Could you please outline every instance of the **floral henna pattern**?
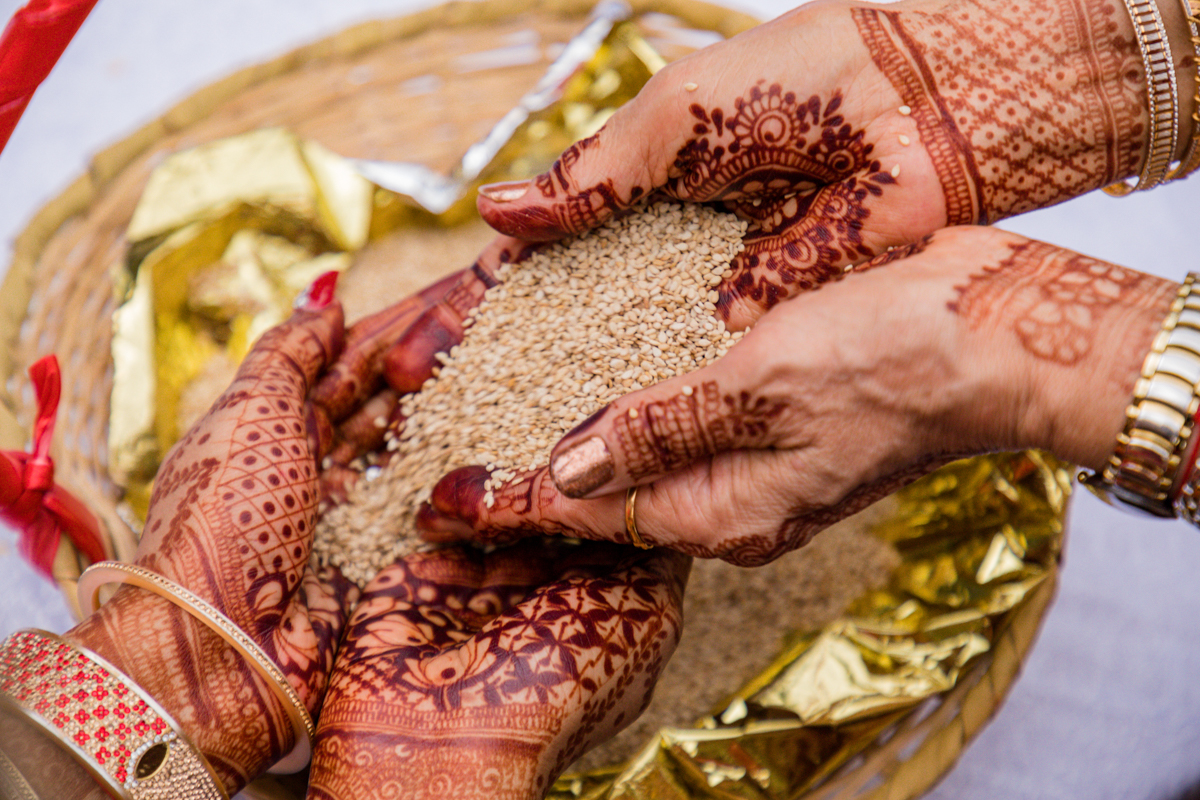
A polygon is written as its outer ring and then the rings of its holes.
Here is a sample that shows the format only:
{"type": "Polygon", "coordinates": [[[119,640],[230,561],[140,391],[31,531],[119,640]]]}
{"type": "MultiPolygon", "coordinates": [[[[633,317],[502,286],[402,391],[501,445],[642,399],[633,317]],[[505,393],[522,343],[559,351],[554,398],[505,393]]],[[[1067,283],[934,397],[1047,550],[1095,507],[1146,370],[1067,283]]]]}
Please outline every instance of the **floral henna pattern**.
{"type": "Polygon", "coordinates": [[[972,276],[968,284],[957,288],[958,298],[948,306],[973,328],[998,322],[1010,328],[1026,351],[1038,358],[1069,366],[1077,363],[1090,353],[1102,318],[1108,310],[1119,305],[1151,303],[1162,294],[1162,282],[1150,276],[1036,241],[1009,244],[1010,255],[998,264],[972,276]]]}
{"type": "MultiPolygon", "coordinates": [[[[736,99],[731,109],[691,105],[692,135],[677,152],[660,194],[682,201],[721,202],[750,222],[744,250],[733,263],[734,276],[719,288],[718,313],[728,320],[735,302],[744,301],[764,310],[796,292],[813,287],[837,275],[839,266],[875,255],[861,236],[869,211],[866,203],[896,181],[872,156],[874,147],[841,113],[842,94],[802,96],[761,80],[736,99]]],[[[534,186],[548,203],[506,212],[503,228],[530,240],[547,240],[588,230],[646,197],[647,190],[635,184],[623,197],[610,178],[583,187],[574,173],[584,152],[599,145],[602,132],[568,148],[551,170],[535,179],[534,186]]]]}
{"type": "Polygon", "coordinates": [[[489,491],[485,486],[491,475],[483,465],[456,469],[441,479],[434,488],[430,501],[419,510],[417,516],[417,529],[436,531],[438,520],[447,515],[467,523],[473,528],[472,540],[478,543],[505,544],[533,534],[552,536],[581,536],[579,532],[545,515],[560,497],[547,466],[520,473],[492,492],[492,502],[488,506],[484,500],[489,491]],[[481,522],[480,510],[487,507],[487,520],[481,522]]]}
{"type": "Polygon", "coordinates": [[[351,621],[323,715],[310,782],[310,797],[348,799],[370,796],[516,798],[541,797],[554,777],[589,745],[621,728],[643,710],[654,682],[674,648],[680,629],[680,606],[687,559],[669,554],[635,555],[611,546],[564,547],[560,543],[535,542],[487,555],[456,548],[412,556],[384,571],[369,585],[351,621]]]}
{"type": "Polygon", "coordinates": [[[881,197],[884,187],[897,181],[872,158],[873,146],[865,141],[863,130],[853,128],[840,112],[843,100],[839,92],[825,101],[816,95],[804,98],[762,80],[735,102],[732,112],[692,104],[690,111],[695,120],[692,138],[678,151],[665,192],[678,199],[704,202],[721,200],[750,223],[744,250],[733,263],[734,274],[719,289],[718,312],[728,321],[735,300],[750,301],[765,311],[797,291],[808,290],[838,275],[840,265],[874,255],[860,234],[870,211],[865,205],[869,197],[881,197]]]}
{"type": "Polygon", "coordinates": [[[903,12],[863,7],[850,10],[873,60],[908,106],[942,186],[948,224],[986,224],[1018,213],[1055,204],[1135,173],[1145,144],[1145,81],[1135,40],[1116,23],[1126,9],[1112,0],[1045,0],[1002,7],[976,0],[958,0],[937,13],[903,12]]]}
{"type": "Polygon", "coordinates": [[[688,108],[695,121],[692,138],[678,151],[667,188],[675,196],[701,202],[798,194],[810,196],[821,187],[853,175],[862,168],[873,147],[864,143],[862,131],[854,131],[839,112],[843,101],[840,92],[824,103],[818,95],[804,99],[774,83],[764,89],[762,80],[735,102],[733,113],[726,114],[720,107],[707,110],[695,103],[688,108]]]}
{"type": "Polygon", "coordinates": [[[690,394],[681,393],[666,400],[649,402],[623,412],[615,419],[613,428],[624,465],[633,481],[640,481],[648,476],[675,471],[703,456],[742,447],[751,448],[765,440],[773,425],[789,406],[785,401],[753,396],[744,391],[736,395],[722,392],[715,381],[707,381],[694,388],[690,394]]]}

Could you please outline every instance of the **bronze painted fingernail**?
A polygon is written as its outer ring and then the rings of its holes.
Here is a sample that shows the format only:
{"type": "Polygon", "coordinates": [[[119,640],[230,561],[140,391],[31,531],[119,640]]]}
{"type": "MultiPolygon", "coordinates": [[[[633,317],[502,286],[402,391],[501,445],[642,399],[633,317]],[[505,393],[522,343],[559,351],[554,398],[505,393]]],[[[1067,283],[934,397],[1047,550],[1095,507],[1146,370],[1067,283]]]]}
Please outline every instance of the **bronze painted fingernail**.
{"type": "Polygon", "coordinates": [[[615,474],[615,467],[613,457],[604,440],[598,436],[593,436],[572,445],[553,457],[550,466],[551,476],[560,492],[571,498],[579,498],[595,490],[611,480],[615,474]]]}
{"type": "Polygon", "coordinates": [[[501,182],[483,185],[479,187],[478,192],[493,202],[502,203],[511,202],[519,199],[527,193],[532,181],[527,179],[521,181],[501,182]]]}

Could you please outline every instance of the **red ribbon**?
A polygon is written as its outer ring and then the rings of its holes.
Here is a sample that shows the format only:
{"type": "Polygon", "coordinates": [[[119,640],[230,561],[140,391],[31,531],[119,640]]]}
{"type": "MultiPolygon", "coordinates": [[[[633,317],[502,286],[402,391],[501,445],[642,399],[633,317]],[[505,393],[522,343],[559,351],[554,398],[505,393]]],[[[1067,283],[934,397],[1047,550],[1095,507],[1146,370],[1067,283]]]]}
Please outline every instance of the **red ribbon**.
{"type": "Polygon", "coordinates": [[[48,75],[98,0],[31,0],[26,6],[16,12],[0,37],[0,151],[2,151],[34,92],[48,75]]]}
{"type": "Polygon", "coordinates": [[[61,538],[64,534],[91,562],[104,560],[106,556],[97,521],[84,504],[64,489],[54,484],[54,463],[49,453],[61,391],[61,374],[57,358],[52,355],[41,359],[30,368],[38,402],[38,414],[34,425],[33,452],[0,451],[0,518],[19,531],[18,550],[33,566],[48,577],[53,578],[52,568],[61,538]]]}

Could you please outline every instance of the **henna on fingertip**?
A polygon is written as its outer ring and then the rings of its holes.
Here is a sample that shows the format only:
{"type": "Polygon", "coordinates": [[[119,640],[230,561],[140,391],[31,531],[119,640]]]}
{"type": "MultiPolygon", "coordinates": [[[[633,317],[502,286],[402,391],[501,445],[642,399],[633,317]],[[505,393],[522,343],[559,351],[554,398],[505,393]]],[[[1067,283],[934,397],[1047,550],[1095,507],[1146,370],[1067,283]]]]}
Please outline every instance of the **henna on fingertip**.
{"type": "Polygon", "coordinates": [[[311,400],[325,409],[333,422],[341,422],[382,386],[382,358],[392,346],[425,311],[443,298],[467,270],[463,270],[443,278],[420,292],[396,304],[356,322],[345,334],[346,345],[343,353],[313,390],[311,400]]]}
{"type": "Polygon", "coordinates": [[[561,438],[552,450],[550,471],[557,489],[570,498],[592,498],[648,481],[682,468],[702,458],[733,450],[768,446],[779,438],[790,401],[735,386],[724,388],[718,376],[737,359],[733,352],[725,357],[732,362],[718,361],[701,372],[673,379],[616,401],[561,438]]]}
{"type": "Polygon", "coordinates": [[[334,446],[327,452],[331,463],[348,465],[357,458],[382,447],[389,431],[396,428],[399,397],[392,389],[385,389],[368,400],[355,412],[337,427],[334,446]]]}
{"type": "Polygon", "coordinates": [[[419,532],[429,541],[469,540],[482,543],[503,544],[531,536],[567,536],[608,541],[623,541],[621,535],[615,532],[599,535],[588,526],[564,524],[557,507],[564,499],[554,486],[546,467],[520,473],[502,485],[489,490],[486,485],[491,475],[483,466],[472,466],[451,471],[435,485],[429,501],[419,510],[416,524],[419,532]]]}
{"type": "Polygon", "coordinates": [[[243,380],[255,381],[268,368],[285,369],[300,378],[300,385],[287,390],[298,392],[301,400],[328,366],[338,358],[346,345],[341,304],[335,302],[318,310],[298,310],[287,320],[264,333],[255,343],[240,365],[232,386],[243,380]]]}
{"type": "Polygon", "coordinates": [[[415,393],[433,376],[440,363],[438,356],[446,353],[462,340],[462,321],[453,319],[450,312],[439,304],[423,314],[393,346],[386,355],[383,362],[383,373],[388,386],[400,395],[415,393]]]}
{"type": "Polygon", "coordinates": [[[629,163],[627,148],[605,148],[606,130],[572,144],[563,152],[548,171],[526,182],[481,187],[477,205],[482,216],[494,228],[509,236],[532,242],[547,242],[582,233],[600,225],[644,197],[650,182],[643,163],[629,163]]]}
{"type": "Polygon", "coordinates": [[[415,520],[417,531],[426,541],[444,543],[469,540],[493,544],[505,544],[536,533],[490,526],[477,527],[486,508],[487,482],[491,476],[484,466],[468,466],[451,471],[438,481],[431,493],[430,500],[419,507],[415,520]]]}
{"type": "Polygon", "coordinates": [[[333,425],[325,408],[310,402],[305,405],[305,426],[310,449],[318,461],[326,456],[334,445],[336,436],[333,425]]]}
{"type": "Polygon", "coordinates": [[[440,364],[439,357],[462,341],[463,333],[469,322],[469,313],[482,302],[485,291],[498,283],[493,272],[481,257],[472,268],[463,272],[441,300],[426,310],[390,348],[383,360],[383,374],[389,386],[401,395],[416,392],[433,375],[440,364]]]}

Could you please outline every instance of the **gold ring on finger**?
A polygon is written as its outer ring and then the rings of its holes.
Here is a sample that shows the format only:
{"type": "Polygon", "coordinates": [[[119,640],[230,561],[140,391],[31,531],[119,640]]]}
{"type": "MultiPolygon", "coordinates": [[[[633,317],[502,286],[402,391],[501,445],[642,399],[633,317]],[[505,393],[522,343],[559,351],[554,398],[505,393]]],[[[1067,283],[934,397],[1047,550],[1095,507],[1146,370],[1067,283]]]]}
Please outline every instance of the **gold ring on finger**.
{"type": "Polygon", "coordinates": [[[635,486],[628,488],[625,499],[625,522],[626,532],[631,544],[642,549],[652,549],[653,545],[645,543],[638,531],[635,518],[635,508],[637,492],[639,487],[635,486]]]}

